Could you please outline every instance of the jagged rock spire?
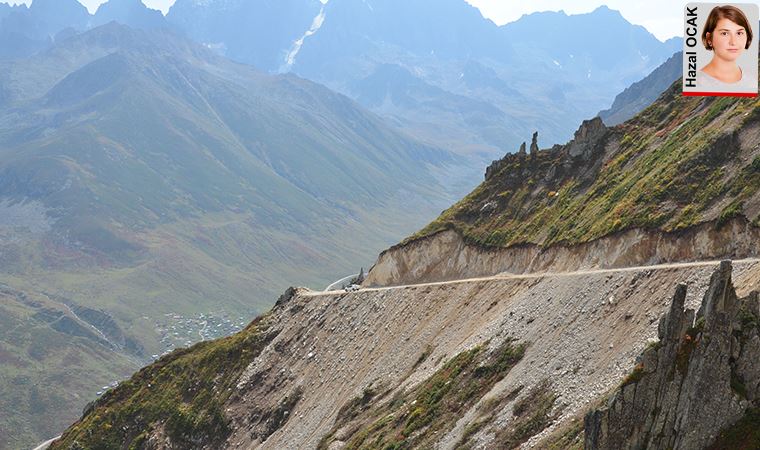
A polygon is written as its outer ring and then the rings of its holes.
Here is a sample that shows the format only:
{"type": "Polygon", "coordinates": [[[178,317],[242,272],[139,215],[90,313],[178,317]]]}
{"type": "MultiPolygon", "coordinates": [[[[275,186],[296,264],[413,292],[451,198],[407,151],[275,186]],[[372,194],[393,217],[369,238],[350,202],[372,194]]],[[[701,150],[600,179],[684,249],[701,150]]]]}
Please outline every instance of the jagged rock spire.
{"type": "Polygon", "coordinates": [[[538,152],[539,148],[537,142],[538,137],[538,133],[537,131],[533,133],[532,138],[530,149],[530,153],[532,156],[534,155],[538,152]]]}
{"type": "Polygon", "coordinates": [[[707,448],[713,445],[717,448],[727,448],[716,441],[721,433],[741,419],[752,408],[757,408],[760,402],[760,337],[756,324],[759,320],[757,292],[738,300],[731,279],[732,263],[724,260],[712,275],[698,315],[692,309],[685,309],[686,285],[677,286],[670,309],[660,322],[658,333],[660,340],[656,345],[648,347],[637,360],[637,365],[603,408],[590,412],[585,419],[585,449],[616,449],[621,448],[686,450],[707,448]]]}

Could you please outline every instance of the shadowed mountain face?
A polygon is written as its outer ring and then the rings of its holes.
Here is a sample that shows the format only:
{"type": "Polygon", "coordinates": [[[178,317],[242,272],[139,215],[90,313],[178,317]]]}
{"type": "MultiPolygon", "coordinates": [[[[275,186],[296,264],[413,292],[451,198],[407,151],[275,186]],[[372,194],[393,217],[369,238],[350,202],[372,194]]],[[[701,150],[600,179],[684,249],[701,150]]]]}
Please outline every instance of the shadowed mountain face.
{"type": "Polygon", "coordinates": [[[34,0],[29,7],[25,5],[13,6],[0,2],[0,60],[27,57],[49,48],[55,43],[83,31],[114,21],[136,28],[151,29],[164,27],[168,25],[163,15],[160,11],[147,8],[141,0],[110,0],[100,5],[94,16],[77,0],[34,0]]]}
{"type": "Polygon", "coordinates": [[[260,0],[254,1],[224,0],[207,2],[189,1],[179,1],[173,5],[167,19],[175,28],[182,31],[194,39],[218,50],[232,59],[252,64],[257,67],[269,71],[277,71],[284,62],[288,50],[310,27],[314,19],[320,11],[321,5],[320,0],[260,0]]]}
{"type": "MultiPolygon", "coordinates": [[[[56,336],[63,350],[101,368],[97,383],[112,381],[134,359],[160,353],[207,336],[209,326],[199,326],[177,343],[170,326],[184,327],[176,317],[233,315],[246,320],[269,305],[288,283],[321,287],[371,263],[378,251],[433,217],[458,194],[449,192],[453,179],[469,170],[460,157],[415,141],[398,132],[348,98],[293,75],[270,75],[231,61],[167,31],[138,31],[112,23],[59,42],[47,51],[30,58],[1,64],[0,84],[0,281],[17,293],[44,298],[42,305],[22,303],[3,312],[12,323],[25,323],[23,318],[40,313],[46,318],[32,323],[46,332],[0,336],[0,348],[22,349],[46,346],[36,337],[56,336]],[[85,323],[90,316],[118,331],[118,345],[110,345],[85,323]],[[98,352],[82,352],[88,341],[98,352]]],[[[72,395],[15,412],[0,403],[0,416],[17,419],[50,408],[58,412],[49,422],[59,424],[73,420],[99,387],[70,376],[60,359],[42,356],[33,364],[21,363],[20,373],[34,366],[54,375],[72,395]]],[[[13,433],[14,443],[31,444],[30,437],[45,438],[49,428],[25,429],[13,433]]],[[[2,433],[16,427],[0,419],[2,433]]]]}
{"type": "Polygon", "coordinates": [[[298,22],[281,10],[273,11],[268,2],[211,1],[202,3],[179,0],[166,16],[168,21],[194,38],[213,46],[236,60],[252,63],[267,71],[291,71],[345,93],[421,139],[463,153],[490,157],[514,149],[534,131],[539,129],[545,144],[564,141],[570,137],[580,119],[591,117],[610,104],[615,95],[653,70],[676,51],[681,42],[677,39],[662,43],[640,26],[629,24],[618,12],[602,7],[588,14],[569,16],[562,12],[535,13],[500,28],[482,17],[477,9],[460,0],[366,1],[334,0],[324,3],[302,0],[300,11],[311,11],[298,22]],[[276,39],[237,38],[218,23],[249,23],[252,30],[277,28],[276,39]],[[253,25],[266,20],[264,28],[253,25]]]}
{"type": "Polygon", "coordinates": [[[641,80],[634,83],[618,95],[610,108],[600,112],[599,115],[607,125],[616,125],[626,121],[651,104],[676,80],[682,76],[682,52],[677,52],[658,68],[641,80]]]}

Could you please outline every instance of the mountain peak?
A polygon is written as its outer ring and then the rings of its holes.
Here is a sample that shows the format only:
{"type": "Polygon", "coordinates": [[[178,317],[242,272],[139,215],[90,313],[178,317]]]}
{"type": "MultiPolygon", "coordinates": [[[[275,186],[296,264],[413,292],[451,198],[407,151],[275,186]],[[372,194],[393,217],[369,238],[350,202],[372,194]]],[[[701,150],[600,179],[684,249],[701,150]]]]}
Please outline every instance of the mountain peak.
{"type": "Polygon", "coordinates": [[[134,27],[147,29],[164,27],[167,25],[164,16],[160,11],[148,8],[141,0],[110,0],[105,3],[101,4],[95,14],[94,24],[99,25],[112,21],[116,21],[134,27]]]}
{"type": "Polygon", "coordinates": [[[29,8],[30,11],[44,11],[51,12],[70,11],[74,10],[79,12],[83,11],[87,11],[86,7],[84,6],[76,0],[33,0],[33,1],[29,8]]]}
{"type": "Polygon", "coordinates": [[[612,9],[605,5],[601,5],[592,11],[590,14],[602,16],[615,17],[623,17],[619,10],[612,9]]]}

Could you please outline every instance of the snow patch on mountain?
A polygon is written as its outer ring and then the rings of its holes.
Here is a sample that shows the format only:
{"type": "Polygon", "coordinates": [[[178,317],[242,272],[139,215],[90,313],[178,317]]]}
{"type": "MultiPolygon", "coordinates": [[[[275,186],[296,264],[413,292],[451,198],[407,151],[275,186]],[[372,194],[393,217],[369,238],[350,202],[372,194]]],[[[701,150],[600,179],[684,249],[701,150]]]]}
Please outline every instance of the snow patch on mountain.
{"type": "Polygon", "coordinates": [[[284,65],[281,67],[280,72],[286,72],[290,71],[295,62],[295,60],[306,38],[315,34],[320,29],[324,22],[325,18],[325,6],[328,4],[329,0],[319,0],[322,4],[320,11],[313,21],[309,29],[305,32],[303,36],[294,42],[290,50],[288,51],[284,65]]]}

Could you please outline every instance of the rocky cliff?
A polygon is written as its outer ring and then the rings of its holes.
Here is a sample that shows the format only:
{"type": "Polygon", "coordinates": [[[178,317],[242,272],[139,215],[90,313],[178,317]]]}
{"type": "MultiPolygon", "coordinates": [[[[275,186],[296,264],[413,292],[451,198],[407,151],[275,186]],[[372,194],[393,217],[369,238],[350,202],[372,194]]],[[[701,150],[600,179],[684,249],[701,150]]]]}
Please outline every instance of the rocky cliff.
{"type": "Polygon", "coordinates": [[[713,274],[699,310],[684,308],[687,290],[686,285],[678,285],[669,310],[660,322],[658,332],[659,341],[649,347],[641,354],[633,371],[625,379],[604,408],[589,413],[585,419],[585,444],[587,449],[694,449],[715,448],[758,448],[757,416],[760,399],[760,312],[756,290],[743,298],[737,297],[731,278],[731,264],[726,260],[713,274]],[[736,431],[753,426],[755,430],[750,434],[736,431]]]}

